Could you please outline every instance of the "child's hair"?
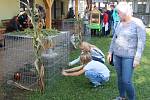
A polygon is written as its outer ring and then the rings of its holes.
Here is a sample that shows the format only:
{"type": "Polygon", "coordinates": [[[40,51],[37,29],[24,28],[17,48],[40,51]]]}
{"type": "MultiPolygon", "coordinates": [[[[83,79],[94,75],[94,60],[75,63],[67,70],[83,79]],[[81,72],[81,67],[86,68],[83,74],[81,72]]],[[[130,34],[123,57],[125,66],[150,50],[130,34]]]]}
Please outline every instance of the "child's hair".
{"type": "Polygon", "coordinates": [[[95,48],[97,47],[87,42],[84,41],[79,44],[80,49],[82,49],[87,52],[91,52],[90,51],[91,48],[95,48]]]}
{"type": "Polygon", "coordinates": [[[80,61],[82,64],[86,64],[91,61],[91,56],[89,52],[82,52],[80,56],[80,61]]]}
{"type": "Polygon", "coordinates": [[[80,43],[79,46],[81,48],[86,51],[89,51],[90,50],[90,46],[91,46],[88,42],[84,42],[84,41],[80,43]]]}

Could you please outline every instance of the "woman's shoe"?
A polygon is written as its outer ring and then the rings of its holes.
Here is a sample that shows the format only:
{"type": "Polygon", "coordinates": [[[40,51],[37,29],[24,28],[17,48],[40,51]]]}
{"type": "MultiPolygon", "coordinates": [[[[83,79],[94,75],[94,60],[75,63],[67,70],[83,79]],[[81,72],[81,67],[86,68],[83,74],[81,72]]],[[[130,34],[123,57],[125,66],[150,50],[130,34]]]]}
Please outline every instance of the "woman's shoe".
{"type": "Polygon", "coordinates": [[[126,100],[126,98],[120,97],[116,97],[116,98],[112,100],[126,100]]]}

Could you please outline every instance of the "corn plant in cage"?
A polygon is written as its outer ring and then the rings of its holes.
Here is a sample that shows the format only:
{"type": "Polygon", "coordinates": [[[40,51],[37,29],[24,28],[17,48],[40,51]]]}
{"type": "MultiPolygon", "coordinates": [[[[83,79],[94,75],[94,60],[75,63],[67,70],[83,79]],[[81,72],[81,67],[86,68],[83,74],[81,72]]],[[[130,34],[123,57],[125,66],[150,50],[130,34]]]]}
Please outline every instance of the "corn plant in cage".
{"type": "MultiPolygon", "coordinates": [[[[41,55],[42,55],[42,50],[44,50],[45,49],[43,40],[46,39],[47,36],[51,34],[52,35],[54,34],[52,33],[57,33],[57,31],[52,29],[46,30],[42,30],[43,24],[42,26],[41,17],[38,15],[37,14],[35,10],[34,11],[35,5],[34,3],[33,5],[33,9],[31,10],[29,5],[29,1],[27,0],[27,3],[25,3],[21,1],[20,2],[27,7],[28,15],[30,18],[31,22],[33,26],[33,30],[32,31],[27,29],[26,31],[25,29],[26,34],[30,35],[33,39],[33,43],[35,58],[36,58],[34,62],[34,65],[36,69],[38,78],[39,87],[41,92],[43,92],[45,86],[44,85],[44,68],[41,55]]],[[[51,43],[52,45],[52,40],[50,41],[51,43]]]]}

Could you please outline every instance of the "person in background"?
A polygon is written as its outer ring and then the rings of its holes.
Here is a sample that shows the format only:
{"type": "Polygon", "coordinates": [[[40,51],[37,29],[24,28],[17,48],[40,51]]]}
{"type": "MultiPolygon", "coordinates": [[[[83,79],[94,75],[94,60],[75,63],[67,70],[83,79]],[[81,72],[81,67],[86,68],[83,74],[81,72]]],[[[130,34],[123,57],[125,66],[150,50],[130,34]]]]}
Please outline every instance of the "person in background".
{"type": "Polygon", "coordinates": [[[36,11],[38,14],[39,18],[41,18],[41,21],[43,25],[43,28],[46,28],[46,23],[45,25],[46,19],[46,12],[44,7],[39,4],[36,4],[36,10],[38,11],[36,11]]]}
{"type": "Polygon", "coordinates": [[[72,18],[74,18],[75,17],[73,7],[70,7],[67,15],[67,19],[72,18]]]}
{"type": "Polygon", "coordinates": [[[107,13],[107,9],[104,9],[103,14],[102,28],[102,32],[104,36],[107,36],[109,33],[109,17],[107,13]]]}
{"type": "Polygon", "coordinates": [[[120,16],[119,18],[118,12],[115,7],[114,5],[110,5],[112,13],[112,37],[114,35],[115,31],[115,29],[120,21],[120,16]]]}
{"type": "Polygon", "coordinates": [[[109,35],[111,30],[112,18],[112,14],[111,10],[107,8],[106,12],[108,15],[108,30],[107,35],[109,35]]]}
{"type": "Polygon", "coordinates": [[[88,52],[84,52],[82,53],[81,53],[80,57],[80,61],[82,65],[80,66],[68,69],[63,69],[62,71],[62,75],[67,76],[78,76],[84,73],[86,78],[88,78],[90,82],[91,82],[93,87],[97,87],[103,84],[108,81],[110,76],[110,72],[108,68],[102,63],[98,61],[92,60],[91,54],[88,52]]]}
{"type": "Polygon", "coordinates": [[[18,16],[14,16],[10,21],[7,27],[6,28],[6,32],[10,32],[17,31],[21,30],[22,26],[20,24],[18,20],[18,16]]]}
{"type": "Polygon", "coordinates": [[[87,6],[84,12],[84,19],[89,20],[89,12],[90,14],[89,9],[87,6]]]}
{"type": "Polygon", "coordinates": [[[89,23],[89,14],[90,16],[89,8],[87,6],[84,12],[84,18],[83,16],[84,24],[84,34],[87,34],[89,32],[87,30],[89,29],[87,28],[89,23]]]}
{"type": "Polygon", "coordinates": [[[28,28],[29,24],[29,20],[28,16],[26,12],[21,12],[18,16],[18,20],[21,25],[23,29],[23,30],[27,28],[28,28]]]}
{"type": "Polygon", "coordinates": [[[146,34],[145,27],[143,23],[140,19],[133,17],[133,13],[131,8],[129,4],[126,2],[120,2],[116,7],[116,9],[118,12],[120,19],[121,22],[118,25],[115,30],[115,33],[113,37],[111,42],[110,47],[107,58],[108,62],[110,62],[112,58],[112,53],[113,55],[113,59],[114,67],[116,71],[117,75],[118,87],[119,93],[119,97],[117,97],[113,100],[126,100],[126,94],[128,98],[128,100],[136,100],[136,96],[134,86],[132,80],[133,73],[135,68],[140,64],[141,59],[145,44],[146,38],[146,34]]]}

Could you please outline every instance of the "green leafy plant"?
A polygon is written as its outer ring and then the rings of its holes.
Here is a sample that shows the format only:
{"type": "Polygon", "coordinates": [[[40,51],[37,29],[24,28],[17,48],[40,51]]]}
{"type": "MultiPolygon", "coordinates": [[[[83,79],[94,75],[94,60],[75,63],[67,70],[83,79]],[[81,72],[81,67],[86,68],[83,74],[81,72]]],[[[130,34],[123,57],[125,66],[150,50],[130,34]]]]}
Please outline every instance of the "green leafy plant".
{"type": "MultiPolygon", "coordinates": [[[[42,34],[44,38],[48,36],[55,35],[59,33],[59,31],[55,29],[40,29],[42,30],[38,32],[42,32],[39,34],[42,34]]],[[[9,33],[9,34],[14,35],[28,35],[33,36],[34,32],[34,30],[30,28],[28,28],[23,31],[17,31],[9,33]]]]}

